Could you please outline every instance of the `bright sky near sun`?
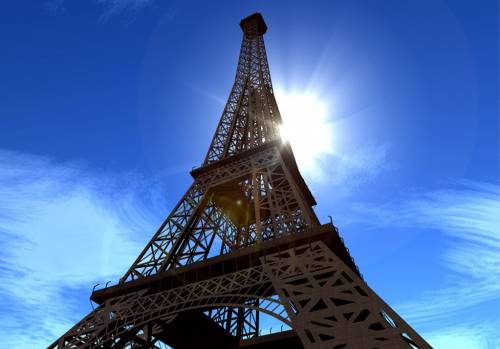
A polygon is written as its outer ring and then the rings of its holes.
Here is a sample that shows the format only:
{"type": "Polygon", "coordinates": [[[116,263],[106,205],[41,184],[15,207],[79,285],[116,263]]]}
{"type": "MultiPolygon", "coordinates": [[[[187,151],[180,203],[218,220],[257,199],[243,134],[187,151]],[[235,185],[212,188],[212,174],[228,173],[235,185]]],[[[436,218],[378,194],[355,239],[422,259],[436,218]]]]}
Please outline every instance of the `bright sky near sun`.
{"type": "MultiPolygon", "coordinates": [[[[240,19],[254,12],[261,12],[269,27],[265,40],[273,84],[284,123],[281,134],[291,143],[301,171],[318,204],[315,210],[322,223],[333,219],[368,284],[437,349],[479,349],[500,347],[498,332],[500,325],[500,291],[499,97],[499,6],[496,0],[478,2],[435,0],[407,1],[275,1],[43,0],[3,1],[0,20],[0,348],[44,348],[92,309],[88,298],[94,285],[118,281],[193,180],[188,172],[202,162],[234,80],[241,39],[240,19]]],[[[278,331],[280,324],[270,320],[263,323],[263,331],[278,331]]]]}
{"type": "Polygon", "coordinates": [[[317,170],[319,158],[325,155],[333,154],[334,150],[334,141],[335,135],[331,119],[329,117],[329,110],[326,103],[317,96],[312,93],[304,93],[298,92],[284,93],[277,89],[276,94],[284,124],[280,128],[281,137],[291,143],[298,163],[300,164],[302,171],[311,172],[317,170]]]}

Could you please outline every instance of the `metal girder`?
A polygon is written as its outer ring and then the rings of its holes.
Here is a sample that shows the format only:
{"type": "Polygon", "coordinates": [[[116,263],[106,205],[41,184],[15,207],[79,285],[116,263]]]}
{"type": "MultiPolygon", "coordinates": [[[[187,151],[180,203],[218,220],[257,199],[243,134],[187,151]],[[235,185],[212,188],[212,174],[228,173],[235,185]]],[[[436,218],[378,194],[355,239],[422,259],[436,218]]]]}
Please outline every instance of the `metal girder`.
{"type": "Polygon", "coordinates": [[[220,160],[279,138],[279,126],[282,122],[274,95],[265,48],[263,36],[259,34],[259,23],[255,21],[246,22],[234,84],[206,156],[204,163],[206,165],[220,160]]]}
{"type": "Polygon", "coordinates": [[[213,168],[195,178],[194,183],[122,279],[122,283],[157,274],[162,271],[196,262],[216,255],[228,253],[236,249],[261,241],[299,232],[309,227],[318,225],[318,220],[311,207],[306,201],[296,181],[291,174],[288,165],[282,157],[279,143],[272,143],[243,158],[213,168]]]}
{"type": "Polygon", "coordinates": [[[234,317],[237,323],[247,322],[247,328],[254,330],[255,321],[244,319],[256,311],[268,314],[293,328],[300,338],[304,348],[413,348],[426,349],[431,347],[350,269],[320,240],[262,256],[259,265],[186,285],[149,294],[147,289],[112,298],[96,309],[63,336],[59,342],[50,348],[98,348],[113,347],[113,339],[136,334],[137,329],[160,320],[167,323],[173,320],[178,313],[195,309],[227,308],[231,310],[231,315],[214,312],[215,322],[229,322],[221,325],[242,338],[244,333],[236,333],[245,327],[232,327],[230,316],[237,310],[234,317]]]}
{"type": "Polygon", "coordinates": [[[194,183],[182,198],[172,212],[159,229],[121,280],[123,282],[155,274],[161,271],[164,267],[165,263],[175,244],[189,223],[194,217],[194,212],[198,209],[203,197],[204,192],[198,183],[194,183]]]}
{"type": "Polygon", "coordinates": [[[50,348],[103,348],[111,342],[137,328],[158,320],[166,322],[172,321],[177,313],[188,310],[218,307],[242,307],[246,309],[252,309],[267,313],[285,323],[290,323],[283,305],[276,297],[272,297],[273,288],[262,267],[253,267],[184,286],[147,295],[147,289],[110,299],[90,313],[69,331],[57,342],[50,348]],[[252,298],[254,302],[249,302],[252,298]]]}
{"type": "Polygon", "coordinates": [[[263,268],[270,278],[281,301],[283,301],[292,323],[292,327],[298,334],[305,348],[376,348],[427,349],[431,346],[421,337],[351,270],[320,240],[310,244],[261,257],[263,268]]]}

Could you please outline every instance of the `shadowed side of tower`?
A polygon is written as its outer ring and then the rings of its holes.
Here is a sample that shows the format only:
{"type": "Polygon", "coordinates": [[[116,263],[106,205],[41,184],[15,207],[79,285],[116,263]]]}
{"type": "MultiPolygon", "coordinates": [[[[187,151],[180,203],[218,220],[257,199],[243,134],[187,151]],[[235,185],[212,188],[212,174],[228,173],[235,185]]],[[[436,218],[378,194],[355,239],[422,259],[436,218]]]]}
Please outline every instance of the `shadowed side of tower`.
{"type": "Polygon", "coordinates": [[[299,171],[290,145],[279,137],[279,128],[282,122],[272,86],[263,37],[268,28],[260,14],[256,13],[240,21],[243,36],[235,81],[202,165],[191,172],[193,183],[117,285],[92,292],[91,299],[99,306],[48,348],[161,348],[165,344],[177,349],[192,348],[305,348],[309,349],[374,348],[431,348],[428,344],[364,282],[336,227],[331,224],[321,224],[313,210],[316,202],[299,171]],[[261,319],[263,315],[272,317],[291,330],[269,335],[261,334],[261,319]]]}

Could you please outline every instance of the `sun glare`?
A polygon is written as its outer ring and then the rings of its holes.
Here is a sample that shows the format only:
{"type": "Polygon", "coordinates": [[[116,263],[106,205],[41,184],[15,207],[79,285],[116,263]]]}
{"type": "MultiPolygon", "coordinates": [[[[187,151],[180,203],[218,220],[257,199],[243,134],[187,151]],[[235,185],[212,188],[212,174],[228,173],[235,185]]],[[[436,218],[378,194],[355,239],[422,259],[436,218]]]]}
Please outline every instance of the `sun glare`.
{"type": "Polygon", "coordinates": [[[328,119],[328,109],[326,104],[313,94],[305,94],[296,92],[290,93],[284,93],[278,90],[276,93],[277,101],[284,124],[280,128],[280,133],[283,140],[290,142],[299,166],[304,170],[309,171],[314,169],[322,155],[326,154],[333,153],[333,130],[331,122],[328,119]]]}

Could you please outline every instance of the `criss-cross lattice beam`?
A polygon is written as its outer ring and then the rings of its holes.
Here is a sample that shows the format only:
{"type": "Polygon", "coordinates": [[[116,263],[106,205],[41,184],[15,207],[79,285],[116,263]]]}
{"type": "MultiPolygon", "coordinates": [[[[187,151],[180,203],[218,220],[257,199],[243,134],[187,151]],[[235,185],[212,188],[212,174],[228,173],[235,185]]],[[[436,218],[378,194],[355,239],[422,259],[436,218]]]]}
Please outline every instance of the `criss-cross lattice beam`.
{"type": "Polygon", "coordinates": [[[167,322],[172,321],[176,314],[183,311],[195,309],[209,309],[213,307],[242,307],[260,311],[268,314],[290,325],[284,306],[276,297],[272,297],[274,289],[261,265],[184,286],[151,294],[147,294],[147,289],[117,297],[108,300],[102,305],[90,313],[49,348],[102,348],[106,345],[136,329],[160,319],[167,322]]]}
{"type": "Polygon", "coordinates": [[[152,238],[128,271],[122,278],[120,282],[124,282],[156,274],[163,270],[169,255],[175,250],[176,244],[180,243],[180,236],[192,220],[195,219],[197,210],[200,208],[204,192],[198,183],[194,183],[182,198],[172,212],[152,238]]]}
{"type": "Polygon", "coordinates": [[[171,289],[149,294],[147,289],[109,299],[81,321],[49,348],[114,348],[113,343],[119,343],[122,337],[137,336],[138,330],[158,321],[167,322],[172,321],[178,313],[195,309],[209,310],[215,308],[212,318],[230,333],[242,337],[249,335],[257,322],[251,318],[254,311],[264,312],[292,327],[298,334],[305,349],[338,348],[361,348],[430,349],[429,345],[320,240],[262,256],[260,260],[260,265],[171,289]],[[245,325],[249,332],[244,333],[245,325]]]}
{"type": "Polygon", "coordinates": [[[220,307],[208,310],[204,313],[207,315],[215,322],[229,333],[234,336],[241,339],[247,339],[258,335],[259,331],[259,312],[258,310],[261,299],[248,299],[248,304],[251,307],[220,307]]]}
{"type": "Polygon", "coordinates": [[[212,256],[228,253],[236,249],[261,241],[299,232],[305,229],[319,224],[314,212],[305,199],[282,157],[279,148],[282,144],[274,142],[245,156],[207,170],[195,176],[195,181],[122,279],[122,283],[157,274],[162,271],[200,261],[212,256]],[[222,195],[222,199],[227,201],[225,189],[229,182],[231,188],[240,198],[236,198],[225,207],[219,206],[216,197],[222,195]],[[233,221],[239,218],[230,214],[235,210],[244,210],[247,217],[239,217],[243,221],[233,221]]]}
{"type": "Polygon", "coordinates": [[[432,349],[429,345],[401,318],[321,241],[261,257],[263,267],[270,278],[280,299],[284,302],[294,328],[306,349],[335,348],[383,348],[406,349],[432,349]]]}
{"type": "Polygon", "coordinates": [[[274,95],[271,80],[262,31],[257,20],[249,20],[243,26],[244,33],[236,73],[235,81],[211,143],[204,162],[205,165],[218,161],[227,157],[263,144],[279,137],[279,126],[282,122],[274,95]]]}

